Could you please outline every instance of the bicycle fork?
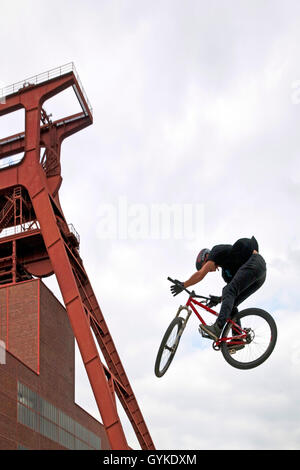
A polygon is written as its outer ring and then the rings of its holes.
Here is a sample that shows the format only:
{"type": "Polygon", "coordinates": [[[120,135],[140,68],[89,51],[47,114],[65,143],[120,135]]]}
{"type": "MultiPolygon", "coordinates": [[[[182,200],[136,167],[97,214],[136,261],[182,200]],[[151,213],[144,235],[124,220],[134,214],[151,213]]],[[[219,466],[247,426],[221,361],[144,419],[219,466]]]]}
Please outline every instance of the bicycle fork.
{"type": "Polygon", "coordinates": [[[186,306],[182,306],[182,304],[178,309],[177,314],[176,312],[175,318],[178,317],[183,310],[186,310],[186,318],[180,317],[183,321],[182,320],[182,325],[179,332],[178,333],[177,341],[178,343],[184,330],[186,326],[192,312],[192,310],[185,305],[186,306]]]}

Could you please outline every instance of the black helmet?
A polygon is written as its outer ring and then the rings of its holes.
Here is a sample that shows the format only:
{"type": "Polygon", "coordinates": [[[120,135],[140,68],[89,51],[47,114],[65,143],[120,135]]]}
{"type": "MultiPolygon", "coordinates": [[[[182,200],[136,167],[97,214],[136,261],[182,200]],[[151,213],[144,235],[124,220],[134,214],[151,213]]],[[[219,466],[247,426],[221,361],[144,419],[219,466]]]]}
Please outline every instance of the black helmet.
{"type": "Polygon", "coordinates": [[[210,253],[210,250],[207,248],[203,248],[199,253],[196,260],[196,269],[199,271],[202,267],[205,261],[205,257],[210,253]]]}

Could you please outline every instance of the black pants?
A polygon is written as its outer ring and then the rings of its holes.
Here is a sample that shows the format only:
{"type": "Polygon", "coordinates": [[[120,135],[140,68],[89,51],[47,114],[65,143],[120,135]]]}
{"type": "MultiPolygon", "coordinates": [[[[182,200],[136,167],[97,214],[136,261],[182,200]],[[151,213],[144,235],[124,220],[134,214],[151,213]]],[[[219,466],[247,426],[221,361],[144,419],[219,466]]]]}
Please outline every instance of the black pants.
{"type": "Polygon", "coordinates": [[[266,262],[260,254],[252,254],[250,258],[239,269],[236,273],[231,282],[224,287],[222,293],[222,302],[220,311],[217,322],[220,327],[221,327],[222,329],[228,318],[231,318],[237,311],[237,306],[262,286],[266,278],[266,262]]]}

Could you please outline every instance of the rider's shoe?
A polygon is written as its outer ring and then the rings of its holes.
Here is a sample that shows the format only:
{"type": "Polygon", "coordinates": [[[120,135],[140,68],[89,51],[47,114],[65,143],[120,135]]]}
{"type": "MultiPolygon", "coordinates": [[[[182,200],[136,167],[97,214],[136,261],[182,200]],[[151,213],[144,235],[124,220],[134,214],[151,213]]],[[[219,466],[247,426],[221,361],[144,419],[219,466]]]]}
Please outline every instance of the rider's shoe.
{"type": "Polygon", "coordinates": [[[216,321],[213,325],[205,325],[201,324],[200,327],[211,339],[218,340],[221,334],[222,330],[217,323],[216,321]]]}

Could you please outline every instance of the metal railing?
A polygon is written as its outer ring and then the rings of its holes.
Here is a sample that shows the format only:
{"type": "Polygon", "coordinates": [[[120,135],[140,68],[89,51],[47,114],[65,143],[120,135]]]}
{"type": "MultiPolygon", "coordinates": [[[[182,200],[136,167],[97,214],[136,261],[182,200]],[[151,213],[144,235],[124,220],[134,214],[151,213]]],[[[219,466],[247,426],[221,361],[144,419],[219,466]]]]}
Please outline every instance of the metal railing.
{"type": "Polygon", "coordinates": [[[17,165],[19,163],[22,161],[25,155],[24,151],[21,155],[19,154],[13,156],[5,157],[1,160],[0,161],[0,170],[1,170],[8,167],[17,165]]]}
{"type": "Polygon", "coordinates": [[[28,231],[39,230],[40,228],[38,221],[33,221],[35,222],[30,221],[32,222],[27,222],[21,225],[13,226],[5,228],[0,232],[0,238],[4,238],[10,236],[16,235],[20,233],[26,232],[28,231]]]}
{"type": "Polygon", "coordinates": [[[0,103],[4,102],[6,97],[17,92],[21,89],[25,88],[32,85],[37,85],[46,82],[50,80],[64,75],[68,73],[73,72],[82,93],[92,115],[93,110],[83,87],[76,69],[74,63],[70,62],[71,63],[66,64],[42,73],[28,78],[8,86],[0,89],[0,103]]]}
{"type": "Polygon", "coordinates": [[[75,226],[71,223],[69,224],[68,225],[68,226],[70,233],[74,235],[78,243],[79,246],[80,244],[80,236],[79,234],[74,227],[75,226]]]}

